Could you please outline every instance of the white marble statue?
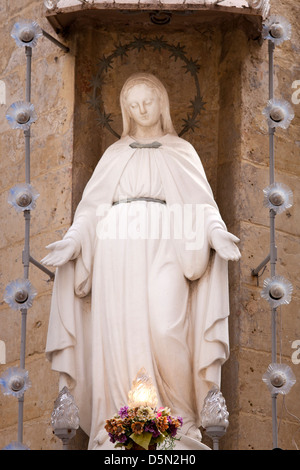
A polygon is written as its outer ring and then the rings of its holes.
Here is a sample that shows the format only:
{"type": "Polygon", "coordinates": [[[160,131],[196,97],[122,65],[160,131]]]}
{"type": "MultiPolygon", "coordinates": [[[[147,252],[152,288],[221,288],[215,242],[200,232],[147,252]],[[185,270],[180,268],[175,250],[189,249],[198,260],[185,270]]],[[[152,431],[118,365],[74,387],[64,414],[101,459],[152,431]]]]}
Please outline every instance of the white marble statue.
{"type": "Polygon", "coordinates": [[[81,428],[90,436],[89,449],[102,449],[108,436],[104,428],[105,420],[113,416],[122,406],[127,405],[129,390],[138,371],[144,367],[150,375],[157,390],[160,405],[171,407],[172,414],[183,417],[183,434],[201,440],[199,428],[201,411],[205,396],[213,385],[220,386],[220,368],[228,356],[228,260],[239,260],[240,253],[236,245],[238,238],[228,232],[219,212],[198,155],[192,145],[175,134],[170,115],[168,95],[160,81],[149,73],[131,75],[124,85],[120,97],[123,120],[123,136],[105,151],[85,189],[75,214],[73,223],[63,239],[47,246],[50,252],[41,262],[57,267],[53,293],[46,352],[53,369],[60,372],[60,387],[68,386],[79,408],[81,428]]]}

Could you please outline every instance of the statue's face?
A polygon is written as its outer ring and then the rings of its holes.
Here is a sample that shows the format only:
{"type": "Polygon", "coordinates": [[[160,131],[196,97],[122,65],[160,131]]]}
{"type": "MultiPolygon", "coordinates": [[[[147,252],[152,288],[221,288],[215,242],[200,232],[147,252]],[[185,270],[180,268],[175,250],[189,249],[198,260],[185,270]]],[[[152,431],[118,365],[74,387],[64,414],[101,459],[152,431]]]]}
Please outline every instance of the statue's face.
{"type": "Polygon", "coordinates": [[[146,127],[151,127],[158,123],[160,119],[161,113],[161,105],[159,97],[155,90],[151,88],[144,84],[137,84],[132,87],[129,91],[127,95],[126,102],[127,106],[130,116],[139,126],[146,127]]]}

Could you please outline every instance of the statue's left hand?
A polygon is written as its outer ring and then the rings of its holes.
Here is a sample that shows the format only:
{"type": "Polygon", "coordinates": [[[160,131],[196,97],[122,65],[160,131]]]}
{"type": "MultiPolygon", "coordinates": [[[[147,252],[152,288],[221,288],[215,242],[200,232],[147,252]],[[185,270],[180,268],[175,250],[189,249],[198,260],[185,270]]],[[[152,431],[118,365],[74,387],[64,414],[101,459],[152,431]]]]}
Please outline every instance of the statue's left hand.
{"type": "Polygon", "coordinates": [[[236,244],[240,241],[239,238],[225,230],[219,229],[214,229],[211,234],[211,242],[212,246],[216,251],[222,259],[236,261],[242,256],[236,244]]]}
{"type": "Polygon", "coordinates": [[[41,263],[47,266],[53,266],[57,267],[61,266],[66,263],[71,259],[72,259],[76,251],[76,245],[75,241],[71,238],[67,239],[63,239],[49,244],[46,248],[50,250],[49,254],[41,260],[41,263]]]}

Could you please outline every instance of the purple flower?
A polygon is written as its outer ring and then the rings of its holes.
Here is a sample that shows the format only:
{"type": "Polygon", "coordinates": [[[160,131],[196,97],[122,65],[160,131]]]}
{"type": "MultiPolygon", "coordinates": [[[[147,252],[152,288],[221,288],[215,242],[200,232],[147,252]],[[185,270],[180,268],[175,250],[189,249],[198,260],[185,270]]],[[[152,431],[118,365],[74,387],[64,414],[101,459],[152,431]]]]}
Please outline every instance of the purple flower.
{"type": "Polygon", "coordinates": [[[122,417],[122,419],[126,417],[128,417],[128,406],[123,406],[125,407],[121,407],[119,411],[119,415],[121,419],[122,417]]]}
{"type": "Polygon", "coordinates": [[[175,425],[170,425],[169,428],[169,432],[171,436],[171,437],[175,437],[177,433],[177,427],[176,429],[175,425]]]}
{"type": "Polygon", "coordinates": [[[113,444],[114,443],[116,442],[116,438],[115,437],[112,433],[108,433],[109,435],[110,440],[113,444]]]}
{"type": "Polygon", "coordinates": [[[154,439],[160,435],[160,432],[158,430],[154,421],[152,421],[144,427],[146,432],[151,432],[154,439]]]}
{"type": "Polygon", "coordinates": [[[121,443],[125,443],[127,441],[127,437],[126,434],[122,434],[118,436],[117,435],[116,440],[121,443]]]}
{"type": "Polygon", "coordinates": [[[181,427],[183,425],[183,421],[182,417],[180,417],[178,416],[177,418],[180,423],[181,427]]]}

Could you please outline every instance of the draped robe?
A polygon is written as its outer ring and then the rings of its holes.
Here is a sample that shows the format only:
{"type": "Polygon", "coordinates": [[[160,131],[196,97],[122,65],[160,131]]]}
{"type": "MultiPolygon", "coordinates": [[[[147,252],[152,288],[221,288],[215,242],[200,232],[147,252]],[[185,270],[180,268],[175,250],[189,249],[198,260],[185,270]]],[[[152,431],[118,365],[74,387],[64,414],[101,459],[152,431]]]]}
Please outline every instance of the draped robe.
{"type": "Polygon", "coordinates": [[[156,140],[162,145],[156,148],[131,148],[134,141],[131,137],[123,137],[105,151],[85,189],[74,216],[74,221],[64,238],[75,240],[76,248],[73,259],[57,269],[54,283],[46,349],[46,355],[52,364],[52,369],[60,372],[60,387],[67,384],[79,408],[80,426],[90,436],[89,449],[100,449],[107,438],[104,428],[105,420],[113,416],[121,406],[126,405],[132,382],[140,368],[144,367],[151,377],[158,393],[159,405],[170,407],[173,414],[182,415],[184,423],[182,432],[201,439],[197,431],[201,423],[200,415],[205,395],[214,384],[220,386],[221,367],[229,355],[228,326],[229,305],[227,263],[211,248],[211,232],[216,229],[226,230],[198,155],[192,145],[177,136],[168,134],[156,140]],[[175,207],[177,211],[197,207],[179,237],[175,227],[184,220],[174,222],[169,210],[175,207]],[[142,201],[114,204],[125,197],[148,197],[164,200],[166,204],[142,201]],[[139,236],[140,230],[145,228],[145,219],[156,227],[155,236],[139,236]],[[130,237],[118,232],[129,221],[135,225],[130,237]],[[159,223],[169,220],[169,235],[164,237],[159,223]]]}

